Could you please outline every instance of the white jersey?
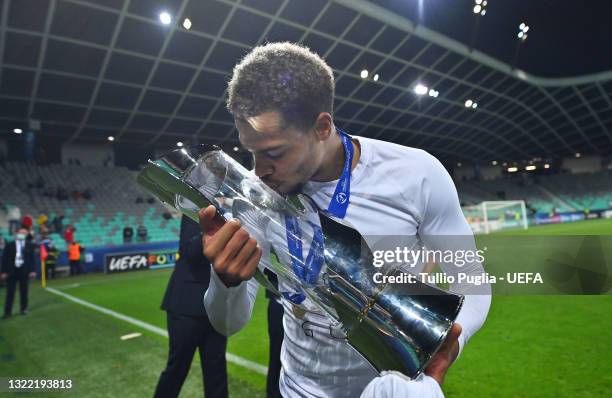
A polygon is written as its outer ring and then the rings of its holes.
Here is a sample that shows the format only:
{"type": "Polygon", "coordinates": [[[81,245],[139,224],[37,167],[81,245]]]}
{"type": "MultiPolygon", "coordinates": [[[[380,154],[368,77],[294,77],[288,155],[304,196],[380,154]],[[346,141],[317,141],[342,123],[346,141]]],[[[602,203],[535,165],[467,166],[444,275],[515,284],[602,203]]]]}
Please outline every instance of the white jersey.
{"type": "MultiPolygon", "coordinates": [[[[445,169],[435,158],[424,151],[364,137],[352,137],[360,142],[361,153],[358,163],[351,173],[350,200],[346,215],[342,221],[350,225],[365,236],[396,235],[394,236],[455,235],[472,236],[472,232],[462,213],[454,184],[445,169]]],[[[280,390],[284,397],[358,397],[378,374],[345,340],[331,332],[326,316],[309,311],[299,318],[294,315],[292,303],[283,299],[285,313],[283,321],[285,334],[281,355],[282,368],[280,390]]],[[[211,282],[203,300],[212,325],[222,334],[230,335],[240,330],[250,318],[259,285],[254,279],[235,287],[227,288],[212,271],[211,282]]],[[[490,305],[490,295],[467,295],[456,322],[463,327],[459,340],[460,350],[484,322],[490,305]]],[[[326,209],[336,188],[337,181],[325,182],[308,182],[303,191],[312,198],[320,208],[326,209]]],[[[463,272],[480,275],[484,270],[479,262],[463,269],[463,272]]],[[[423,386],[435,385],[438,391],[433,391],[431,396],[441,396],[437,383],[428,380],[423,386]]],[[[307,308],[314,308],[307,298],[304,304],[307,308]]],[[[396,392],[399,384],[394,378],[393,388],[396,392]]],[[[281,291],[285,288],[281,280],[279,287],[281,291]]]]}

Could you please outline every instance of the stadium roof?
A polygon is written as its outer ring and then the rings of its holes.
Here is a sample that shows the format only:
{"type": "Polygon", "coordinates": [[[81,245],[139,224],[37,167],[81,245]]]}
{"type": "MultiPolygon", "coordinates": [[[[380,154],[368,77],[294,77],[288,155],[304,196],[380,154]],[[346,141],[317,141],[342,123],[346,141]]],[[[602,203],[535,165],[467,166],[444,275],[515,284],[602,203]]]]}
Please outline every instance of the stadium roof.
{"type": "MultiPolygon", "coordinates": [[[[389,1],[341,0],[167,0],[0,0],[0,137],[6,137],[16,128],[26,129],[28,119],[41,119],[43,134],[63,141],[103,142],[111,135],[119,142],[154,143],[162,147],[192,140],[238,141],[232,119],[224,108],[226,82],[236,61],[254,45],[268,41],[288,40],[302,42],[325,57],[334,70],[337,78],[335,117],[337,124],[352,133],[375,137],[425,149],[446,161],[469,160],[518,160],[536,157],[555,157],[579,153],[608,153],[612,148],[612,70],[572,77],[554,78],[532,74],[472,48],[478,41],[463,43],[410,20],[389,1]],[[173,19],[167,26],[159,20],[163,10],[173,19]],[[423,95],[414,94],[417,83],[427,87],[423,95]],[[189,31],[182,26],[185,18],[191,19],[189,31]]],[[[591,56],[610,60],[609,46],[591,56]]],[[[526,48],[537,32],[534,26],[527,41],[514,48],[526,48]]],[[[497,35],[516,37],[516,32],[500,28],[497,35]]],[[[466,24],[473,25],[479,16],[470,15],[466,24]]],[[[495,10],[492,5],[485,18],[493,18],[495,10]]]]}

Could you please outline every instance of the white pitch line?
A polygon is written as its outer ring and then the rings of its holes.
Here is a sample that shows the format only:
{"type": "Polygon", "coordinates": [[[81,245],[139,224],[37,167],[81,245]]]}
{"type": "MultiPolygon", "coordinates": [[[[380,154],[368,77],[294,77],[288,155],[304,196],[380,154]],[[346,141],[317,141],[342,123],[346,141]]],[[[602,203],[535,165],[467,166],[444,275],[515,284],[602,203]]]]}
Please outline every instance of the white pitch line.
{"type": "MultiPolygon", "coordinates": [[[[134,325],[163,337],[168,338],[168,334],[166,330],[126,315],[117,312],[97,305],[50,287],[47,287],[46,290],[54,294],[58,295],[78,304],[134,325]]],[[[257,363],[231,353],[226,353],[226,357],[227,361],[243,367],[263,375],[267,375],[268,369],[266,366],[257,363]]]]}
{"type": "Polygon", "coordinates": [[[57,286],[56,289],[61,290],[66,290],[79,287],[82,285],[79,283],[74,283],[72,284],[57,286]]]}

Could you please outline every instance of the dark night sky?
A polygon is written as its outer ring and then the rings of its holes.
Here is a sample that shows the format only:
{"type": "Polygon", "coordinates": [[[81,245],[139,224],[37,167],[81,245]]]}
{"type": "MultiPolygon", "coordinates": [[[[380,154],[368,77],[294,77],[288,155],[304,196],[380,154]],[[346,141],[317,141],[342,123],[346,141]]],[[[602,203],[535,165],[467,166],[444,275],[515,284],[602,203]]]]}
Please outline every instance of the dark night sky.
{"type": "MultiPolygon", "coordinates": [[[[530,27],[528,39],[521,47],[517,67],[537,76],[546,77],[562,77],[583,75],[612,70],[612,1],[608,0],[488,0],[486,16],[480,17],[480,24],[474,48],[506,63],[512,63],[517,40],[518,27],[521,22],[526,22],[530,27]]],[[[415,21],[420,20],[426,27],[469,45],[475,21],[475,17],[472,11],[474,0],[368,0],[415,21]],[[419,3],[422,3],[422,15],[419,19],[419,3]]]]}

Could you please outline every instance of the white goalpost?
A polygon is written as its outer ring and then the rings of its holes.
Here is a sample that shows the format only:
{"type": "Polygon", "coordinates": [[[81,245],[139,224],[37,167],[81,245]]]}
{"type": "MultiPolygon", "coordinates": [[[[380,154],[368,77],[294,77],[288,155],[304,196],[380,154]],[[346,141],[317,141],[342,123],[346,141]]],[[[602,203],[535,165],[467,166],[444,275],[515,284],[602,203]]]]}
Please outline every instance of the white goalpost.
{"type": "Polygon", "coordinates": [[[528,223],[525,202],[522,200],[516,200],[512,201],[486,201],[476,205],[462,207],[463,212],[474,233],[483,233],[487,234],[494,231],[513,229],[528,229],[528,223]]]}

